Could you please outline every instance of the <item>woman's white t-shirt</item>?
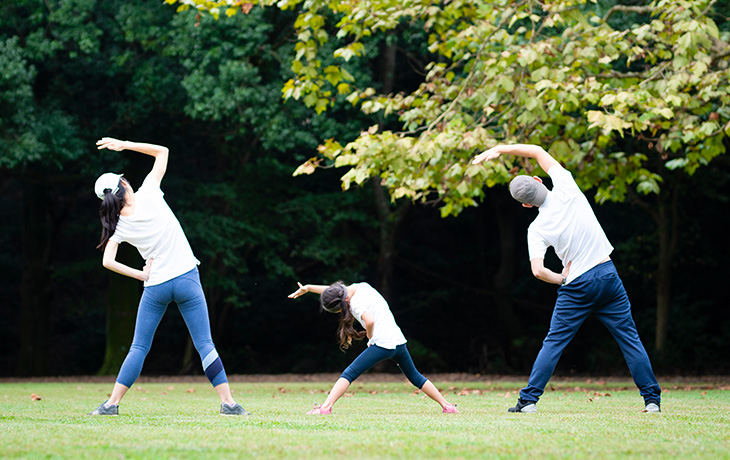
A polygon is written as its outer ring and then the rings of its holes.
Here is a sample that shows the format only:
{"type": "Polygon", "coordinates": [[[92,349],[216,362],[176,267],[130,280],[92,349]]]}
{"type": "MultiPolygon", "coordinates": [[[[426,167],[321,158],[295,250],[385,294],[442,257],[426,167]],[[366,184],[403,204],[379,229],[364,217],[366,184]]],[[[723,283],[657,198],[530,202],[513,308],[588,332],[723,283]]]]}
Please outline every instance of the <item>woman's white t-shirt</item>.
{"type": "Polygon", "coordinates": [[[551,245],[564,265],[571,262],[567,284],[600,263],[610,255],[613,249],[585,196],[575,182],[570,172],[559,165],[553,165],[548,172],[553,182],[553,189],[548,194],[544,202],[539,208],[539,213],[528,229],[528,248],[530,260],[544,258],[547,248],[551,245]]]}
{"type": "Polygon", "coordinates": [[[200,263],[195,257],[182,229],[179,222],[165,201],[157,180],[149,174],[135,194],[135,213],[130,216],[120,216],[116,229],[110,240],[119,243],[126,242],[136,247],[143,259],[147,260],[153,258],[149,279],[145,282],[143,286],[153,286],[167,281],[188,272],[200,263]]]}
{"type": "Polygon", "coordinates": [[[363,282],[352,285],[357,287],[355,294],[350,298],[350,310],[353,315],[364,328],[366,327],[362,317],[364,313],[368,312],[374,321],[373,334],[367,345],[376,345],[383,348],[390,349],[394,349],[398,346],[407,342],[399,327],[396,323],[387,303],[380,293],[367,283],[363,282]]]}

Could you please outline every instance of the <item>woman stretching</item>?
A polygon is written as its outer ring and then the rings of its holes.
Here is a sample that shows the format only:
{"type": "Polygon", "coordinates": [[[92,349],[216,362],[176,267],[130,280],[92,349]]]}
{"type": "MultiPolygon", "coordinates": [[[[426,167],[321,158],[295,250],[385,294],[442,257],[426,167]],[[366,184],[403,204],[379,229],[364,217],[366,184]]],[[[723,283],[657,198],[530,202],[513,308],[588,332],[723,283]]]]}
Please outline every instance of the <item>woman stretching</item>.
{"type": "Polygon", "coordinates": [[[138,377],[158,326],[170,302],[176,302],[202,361],[204,372],[221,398],[220,415],[250,415],[247,411],[233,400],[225,371],[212,339],[207,307],[197,268],[199,262],[195,257],[177,219],[165,201],[160,186],[168,161],[168,149],[162,146],[103,138],[97,142],[98,148],[117,151],[131,150],[155,157],[154,165],[136,194],[129,183],[121,174],[105,173],[96,180],[95,193],[102,201],[100,216],[103,229],[98,248],[103,249],[103,266],[111,271],[143,281],[144,287],[137,314],[133,342],[120,370],[110,398],[88,415],[118,415],[118,407],[122,398],[138,377]],[[118,262],[116,258],[118,247],[123,241],[135,246],[146,263],[141,271],[118,262]]]}
{"type": "Polygon", "coordinates": [[[368,346],[345,370],[332,389],[322,406],[317,405],[306,414],[331,414],[332,406],[346,391],[351,383],[364,372],[386,359],[393,359],[411,383],[440,405],[443,413],[458,413],[456,406],[447,402],[435,386],[416,370],[406,345],[406,339],[397,325],[386,301],[376,290],[366,283],[358,283],[347,286],[340,281],[328,286],[298,284],[299,288],[296,292],[290,294],[288,298],[296,298],[308,292],[320,294],[321,308],[327,312],[340,314],[339,328],[337,332],[341,350],[348,348],[354,340],[359,340],[368,337],[368,346]],[[353,326],[355,318],[366,331],[358,331],[353,326]]]}

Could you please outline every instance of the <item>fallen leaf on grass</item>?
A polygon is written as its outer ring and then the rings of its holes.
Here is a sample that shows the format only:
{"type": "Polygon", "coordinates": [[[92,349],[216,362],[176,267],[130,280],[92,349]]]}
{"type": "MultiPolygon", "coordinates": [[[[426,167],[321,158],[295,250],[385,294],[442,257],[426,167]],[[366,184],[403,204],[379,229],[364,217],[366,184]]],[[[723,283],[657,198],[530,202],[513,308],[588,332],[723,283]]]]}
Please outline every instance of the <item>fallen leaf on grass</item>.
{"type": "Polygon", "coordinates": [[[167,390],[173,390],[174,388],[174,386],[169,386],[168,385],[167,390]]]}
{"type": "Polygon", "coordinates": [[[188,393],[194,393],[195,391],[195,389],[194,388],[190,388],[186,390],[184,390],[188,393]]]}
{"type": "Polygon", "coordinates": [[[32,393],[30,399],[33,401],[38,401],[42,399],[40,396],[34,393],[32,393]]]}
{"type": "Polygon", "coordinates": [[[355,395],[352,393],[346,393],[345,392],[344,397],[351,397],[355,395]]]}

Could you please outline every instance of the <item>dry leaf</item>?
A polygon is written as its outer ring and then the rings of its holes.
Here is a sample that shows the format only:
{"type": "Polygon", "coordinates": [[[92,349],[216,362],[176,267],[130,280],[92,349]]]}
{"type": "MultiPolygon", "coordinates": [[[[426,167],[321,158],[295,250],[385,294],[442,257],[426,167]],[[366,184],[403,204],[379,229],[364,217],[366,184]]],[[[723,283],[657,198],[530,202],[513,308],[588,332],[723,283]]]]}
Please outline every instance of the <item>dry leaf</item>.
{"type": "Polygon", "coordinates": [[[42,399],[40,396],[34,393],[32,393],[30,399],[33,401],[38,401],[42,399]]]}
{"type": "Polygon", "coordinates": [[[194,393],[195,391],[195,389],[194,388],[190,388],[185,391],[188,393],[194,393]]]}

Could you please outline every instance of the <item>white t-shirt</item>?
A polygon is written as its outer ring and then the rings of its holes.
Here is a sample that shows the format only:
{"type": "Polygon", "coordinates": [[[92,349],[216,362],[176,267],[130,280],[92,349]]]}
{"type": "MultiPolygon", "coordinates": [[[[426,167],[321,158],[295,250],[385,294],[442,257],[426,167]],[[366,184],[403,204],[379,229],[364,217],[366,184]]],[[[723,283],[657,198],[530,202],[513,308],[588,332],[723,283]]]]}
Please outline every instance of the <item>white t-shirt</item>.
{"type": "Polygon", "coordinates": [[[568,262],[572,262],[566,284],[605,260],[611,253],[613,249],[597,219],[588,201],[575,182],[570,172],[559,165],[554,165],[548,172],[553,182],[553,189],[548,194],[544,202],[539,208],[539,213],[528,229],[528,251],[531,260],[544,258],[547,248],[552,246],[565,267],[568,262]]]}
{"type": "Polygon", "coordinates": [[[383,348],[390,349],[394,349],[398,346],[407,342],[399,327],[397,325],[386,301],[377,291],[366,282],[354,284],[357,288],[355,293],[350,300],[350,309],[353,315],[365,329],[365,324],[361,316],[367,312],[374,319],[373,337],[369,340],[368,345],[376,345],[383,348]]]}
{"type": "Polygon", "coordinates": [[[162,192],[156,179],[148,175],[141,186],[135,194],[135,213],[130,216],[120,216],[116,229],[110,240],[119,243],[126,242],[136,247],[143,259],[153,258],[149,279],[145,282],[143,286],[153,286],[167,281],[188,272],[200,263],[195,257],[182,229],[179,222],[165,201],[162,192]]]}

